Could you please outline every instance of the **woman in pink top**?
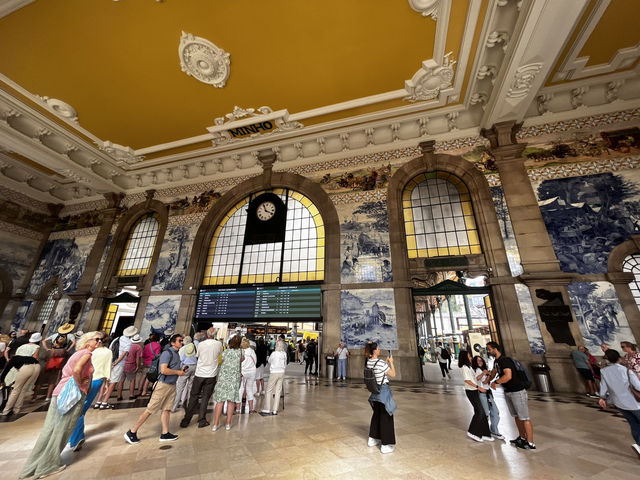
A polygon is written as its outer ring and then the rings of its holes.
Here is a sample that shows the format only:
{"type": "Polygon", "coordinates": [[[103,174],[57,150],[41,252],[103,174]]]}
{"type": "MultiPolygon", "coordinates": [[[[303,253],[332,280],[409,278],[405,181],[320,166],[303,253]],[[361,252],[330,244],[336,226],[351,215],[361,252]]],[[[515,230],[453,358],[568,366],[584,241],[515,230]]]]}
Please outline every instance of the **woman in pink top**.
{"type": "Polygon", "coordinates": [[[140,336],[137,334],[132,337],[132,343],[130,351],[125,360],[124,373],[124,377],[121,381],[123,385],[125,380],[129,380],[129,399],[133,400],[137,398],[135,394],[136,380],[136,376],[142,361],[143,349],[140,344],[142,340],[140,336]]]}
{"type": "Polygon", "coordinates": [[[152,362],[153,358],[161,353],[161,347],[158,334],[152,333],[149,338],[149,343],[146,344],[143,350],[142,357],[143,363],[140,369],[141,375],[141,380],[139,383],[139,396],[146,396],[149,383],[146,377],[152,362]]]}
{"type": "Polygon", "coordinates": [[[21,479],[32,477],[37,478],[47,476],[62,470],[67,466],[62,463],[60,455],[66,444],[82,412],[85,398],[88,391],[93,372],[91,357],[92,352],[101,344],[102,336],[101,332],[91,332],[83,335],[76,345],[77,351],[71,356],[62,370],[61,379],[54,390],[45,421],[39,437],[19,477],[21,479]],[[72,377],[82,393],[81,399],[65,414],[61,415],[57,406],[58,396],[64,387],[72,377]]]}

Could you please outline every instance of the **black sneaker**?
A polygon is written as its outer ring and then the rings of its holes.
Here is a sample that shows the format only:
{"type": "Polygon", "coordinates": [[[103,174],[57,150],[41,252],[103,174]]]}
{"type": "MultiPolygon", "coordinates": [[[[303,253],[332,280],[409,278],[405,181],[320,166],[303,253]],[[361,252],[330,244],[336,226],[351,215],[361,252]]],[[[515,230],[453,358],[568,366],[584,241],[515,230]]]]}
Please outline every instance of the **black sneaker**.
{"type": "Polygon", "coordinates": [[[183,418],[180,423],[179,426],[182,428],[187,428],[189,426],[190,420],[183,418]]]}
{"type": "Polygon", "coordinates": [[[511,440],[510,439],[510,444],[515,446],[517,447],[526,441],[521,437],[520,436],[515,439],[511,440]]]}
{"type": "Polygon", "coordinates": [[[178,435],[173,434],[169,432],[168,433],[162,434],[161,435],[159,439],[160,442],[174,441],[178,439],[178,435]]]}
{"type": "Polygon", "coordinates": [[[535,450],[536,448],[535,444],[528,442],[526,440],[519,444],[516,444],[516,447],[521,449],[528,450],[535,450]]]}
{"type": "Polygon", "coordinates": [[[132,432],[129,429],[124,435],[124,439],[130,444],[135,444],[140,443],[140,441],[137,436],[137,434],[132,432]]]}

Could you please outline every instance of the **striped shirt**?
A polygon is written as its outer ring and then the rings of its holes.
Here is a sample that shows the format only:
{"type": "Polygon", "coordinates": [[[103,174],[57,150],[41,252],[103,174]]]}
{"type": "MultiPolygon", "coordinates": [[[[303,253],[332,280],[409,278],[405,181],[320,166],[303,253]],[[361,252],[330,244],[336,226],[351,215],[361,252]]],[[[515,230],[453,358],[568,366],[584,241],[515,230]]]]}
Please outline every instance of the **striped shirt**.
{"type": "Polygon", "coordinates": [[[386,372],[389,371],[390,367],[384,360],[380,359],[367,359],[367,367],[373,369],[375,374],[376,382],[380,385],[386,383],[388,384],[389,382],[386,372]]]}

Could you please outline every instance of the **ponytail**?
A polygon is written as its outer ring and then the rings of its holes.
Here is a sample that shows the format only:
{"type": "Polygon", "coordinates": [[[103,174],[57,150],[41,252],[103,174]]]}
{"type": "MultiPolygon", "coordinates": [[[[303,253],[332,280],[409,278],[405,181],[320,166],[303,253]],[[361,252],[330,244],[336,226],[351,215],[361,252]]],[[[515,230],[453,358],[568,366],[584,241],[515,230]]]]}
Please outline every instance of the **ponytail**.
{"type": "Polygon", "coordinates": [[[378,344],[375,342],[368,342],[365,346],[364,353],[367,358],[371,358],[373,354],[378,347],[378,344]]]}

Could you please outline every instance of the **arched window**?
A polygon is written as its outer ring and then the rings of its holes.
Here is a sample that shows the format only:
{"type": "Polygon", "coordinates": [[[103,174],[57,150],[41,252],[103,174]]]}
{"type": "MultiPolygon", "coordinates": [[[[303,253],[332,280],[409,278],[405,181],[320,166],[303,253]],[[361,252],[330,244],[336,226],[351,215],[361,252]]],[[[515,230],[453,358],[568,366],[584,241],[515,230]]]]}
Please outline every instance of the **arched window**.
{"type": "Polygon", "coordinates": [[[119,266],[117,275],[121,277],[126,276],[135,276],[144,275],[148,273],[151,261],[157,241],[159,226],[157,218],[157,213],[150,212],[143,216],[133,225],[126,243],[119,266]]]}
{"type": "Polygon", "coordinates": [[[214,232],[207,259],[203,281],[203,285],[212,285],[316,281],[324,279],[324,258],[325,236],[323,220],[318,210],[308,197],[288,189],[279,188],[270,191],[282,199],[287,208],[285,242],[254,244],[245,244],[244,239],[247,216],[247,209],[250,199],[265,192],[258,192],[235,205],[224,217],[214,232]]]}
{"type": "Polygon", "coordinates": [[[447,172],[437,171],[418,175],[408,182],[403,192],[403,208],[408,256],[411,258],[461,255],[482,253],[480,242],[468,189],[461,179],[447,172]]]}
{"type": "Polygon", "coordinates": [[[57,285],[54,285],[47,294],[46,298],[43,303],[38,314],[37,321],[38,324],[43,326],[47,324],[51,317],[58,299],[59,289],[57,285]]]}
{"type": "Polygon", "coordinates": [[[630,282],[629,287],[632,293],[634,299],[639,309],[640,307],[640,254],[633,254],[626,257],[623,263],[622,268],[623,272],[629,272],[634,274],[634,281],[630,282]]]}

